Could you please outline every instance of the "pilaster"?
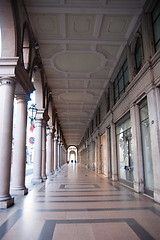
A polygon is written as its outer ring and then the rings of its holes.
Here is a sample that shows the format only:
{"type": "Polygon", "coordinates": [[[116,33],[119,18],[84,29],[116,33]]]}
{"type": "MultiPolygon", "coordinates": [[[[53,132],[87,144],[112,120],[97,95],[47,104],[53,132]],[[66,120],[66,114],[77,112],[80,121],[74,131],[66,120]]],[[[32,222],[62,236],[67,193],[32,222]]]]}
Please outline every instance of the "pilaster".
{"type": "Polygon", "coordinates": [[[112,164],[112,179],[113,181],[117,181],[118,180],[117,171],[117,163],[116,148],[116,136],[115,125],[112,121],[111,126],[111,148],[112,164]]]}
{"type": "Polygon", "coordinates": [[[159,149],[160,143],[159,122],[158,115],[159,103],[155,93],[159,91],[159,89],[153,87],[147,94],[148,108],[149,117],[150,133],[151,142],[152,158],[153,167],[154,181],[154,200],[160,203],[160,173],[160,147],[159,149]]]}
{"type": "Polygon", "coordinates": [[[109,178],[110,174],[109,164],[110,160],[110,156],[109,141],[109,132],[108,128],[105,129],[106,137],[106,177],[109,178]]]}
{"type": "Polygon", "coordinates": [[[132,135],[133,154],[134,166],[134,190],[137,192],[143,192],[144,190],[144,186],[143,165],[142,154],[141,137],[140,120],[139,113],[139,109],[138,105],[135,104],[131,106],[130,111],[131,117],[132,135]]]}
{"type": "Polygon", "coordinates": [[[151,59],[151,58],[154,54],[155,52],[154,48],[154,44],[152,43],[154,43],[153,32],[152,26],[151,13],[144,13],[142,16],[142,34],[143,42],[144,56],[144,60],[145,62],[151,59]]]}

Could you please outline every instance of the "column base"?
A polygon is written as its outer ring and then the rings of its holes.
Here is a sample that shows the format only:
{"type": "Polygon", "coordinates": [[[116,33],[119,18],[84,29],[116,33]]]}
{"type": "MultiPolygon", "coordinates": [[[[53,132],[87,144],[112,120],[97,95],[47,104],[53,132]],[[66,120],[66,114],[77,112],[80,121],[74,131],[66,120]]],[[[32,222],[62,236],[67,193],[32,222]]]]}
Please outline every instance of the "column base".
{"type": "Polygon", "coordinates": [[[160,191],[156,190],[155,192],[154,190],[154,200],[159,203],[160,203],[160,191]]]}
{"type": "Polygon", "coordinates": [[[134,191],[138,193],[140,193],[144,192],[144,183],[140,182],[134,182],[134,191]]]}
{"type": "Polygon", "coordinates": [[[47,178],[50,179],[53,175],[53,173],[51,172],[49,173],[47,173],[47,178]]]}
{"type": "Polygon", "coordinates": [[[112,173],[112,180],[114,181],[118,181],[118,176],[117,175],[113,175],[112,173]]]}
{"type": "Polygon", "coordinates": [[[48,177],[44,175],[43,177],[42,175],[42,179],[45,181],[47,178],[48,177]]]}
{"type": "Polygon", "coordinates": [[[4,209],[8,208],[14,204],[14,198],[10,196],[9,195],[7,199],[6,196],[3,201],[3,198],[0,197],[0,209],[4,209]]]}
{"type": "Polygon", "coordinates": [[[28,194],[28,188],[24,187],[11,187],[11,194],[14,195],[24,195],[28,194]]]}
{"type": "Polygon", "coordinates": [[[33,177],[31,181],[33,184],[39,183],[43,182],[43,179],[40,177],[33,177]]]}

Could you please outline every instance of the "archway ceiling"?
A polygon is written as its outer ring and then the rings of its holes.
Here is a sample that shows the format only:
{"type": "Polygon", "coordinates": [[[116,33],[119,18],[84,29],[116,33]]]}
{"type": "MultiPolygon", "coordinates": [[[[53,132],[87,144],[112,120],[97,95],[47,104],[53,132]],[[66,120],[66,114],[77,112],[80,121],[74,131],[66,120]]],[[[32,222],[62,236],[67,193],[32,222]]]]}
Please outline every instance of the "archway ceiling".
{"type": "Polygon", "coordinates": [[[142,11],[145,0],[44,0],[24,0],[34,33],[40,47],[40,52],[45,71],[55,104],[60,122],[67,145],[78,145],[84,134],[87,126],[92,118],[94,112],[118,61],[129,37],[142,11]]]}

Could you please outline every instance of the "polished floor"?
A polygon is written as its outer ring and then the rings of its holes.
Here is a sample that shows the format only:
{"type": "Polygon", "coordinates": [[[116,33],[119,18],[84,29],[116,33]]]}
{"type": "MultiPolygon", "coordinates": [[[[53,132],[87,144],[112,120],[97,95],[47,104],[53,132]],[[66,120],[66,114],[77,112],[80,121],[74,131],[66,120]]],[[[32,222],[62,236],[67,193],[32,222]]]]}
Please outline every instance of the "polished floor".
{"type": "Polygon", "coordinates": [[[70,164],[64,166],[58,174],[45,182],[35,186],[27,196],[20,197],[16,197],[14,206],[5,210],[0,210],[0,239],[7,240],[83,240],[136,240],[141,239],[145,240],[160,239],[160,205],[156,203],[144,195],[140,195],[121,185],[108,180],[103,176],[99,176],[83,167],[78,164],[70,164]]]}

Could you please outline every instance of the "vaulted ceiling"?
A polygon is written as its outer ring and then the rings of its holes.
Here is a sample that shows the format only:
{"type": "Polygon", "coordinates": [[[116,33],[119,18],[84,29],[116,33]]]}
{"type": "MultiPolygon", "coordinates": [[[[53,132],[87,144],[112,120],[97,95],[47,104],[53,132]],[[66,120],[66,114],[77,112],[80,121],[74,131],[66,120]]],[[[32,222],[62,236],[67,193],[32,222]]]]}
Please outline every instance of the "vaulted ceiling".
{"type": "Polygon", "coordinates": [[[37,41],[40,47],[40,52],[45,71],[55,104],[60,122],[67,145],[78,145],[91,119],[99,101],[111,76],[132,31],[142,11],[144,0],[44,0],[24,0],[33,30],[37,41]]]}

